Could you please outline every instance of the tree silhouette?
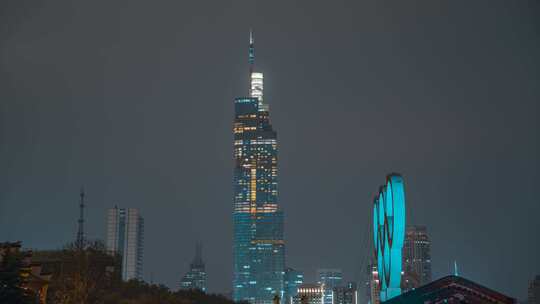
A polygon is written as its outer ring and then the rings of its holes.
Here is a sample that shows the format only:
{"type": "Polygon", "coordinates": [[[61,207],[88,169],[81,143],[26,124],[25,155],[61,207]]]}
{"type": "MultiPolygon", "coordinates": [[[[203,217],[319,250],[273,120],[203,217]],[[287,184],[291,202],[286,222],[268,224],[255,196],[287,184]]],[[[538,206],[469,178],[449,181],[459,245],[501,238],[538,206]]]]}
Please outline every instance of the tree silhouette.
{"type": "Polygon", "coordinates": [[[6,250],[3,255],[0,265],[0,303],[23,304],[32,303],[32,296],[29,291],[22,288],[24,281],[21,275],[23,274],[25,266],[24,259],[24,254],[20,252],[13,252],[10,250],[6,250]]]}

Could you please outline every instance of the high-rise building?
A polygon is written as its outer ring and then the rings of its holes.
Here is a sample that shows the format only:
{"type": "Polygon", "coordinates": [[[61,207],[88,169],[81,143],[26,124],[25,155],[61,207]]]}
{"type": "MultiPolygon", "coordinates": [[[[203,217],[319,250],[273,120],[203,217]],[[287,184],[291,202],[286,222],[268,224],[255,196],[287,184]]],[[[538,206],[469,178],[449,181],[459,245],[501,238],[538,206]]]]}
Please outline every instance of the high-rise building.
{"type": "Polygon", "coordinates": [[[365,285],[365,294],[366,298],[365,303],[372,304],[380,304],[380,284],[377,267],[377,262],[373,262],[366,266],[366,275],[367,279],[365,285]]]}
{"type": "Polygon", "coordinates": [[[206,292],[206,276],[205,265],[202,258],[202,246],[199,242],[196,246],[196,252],[195,257],[193,261],[190,265],[190,270],[185,274],[180,283],[180,289],[197,289],[206,292]]]}
{"type": "Polygon", "coordinates": [[[540,304],[540,275],[536,275],[534,279],[530,281],[528,289],[528,304],[540,304]]]}
{"type": "Polygon", "coordinates": [[[357,284],[354,282],[348,282],[345,286],[339,287],[335,287],[333,291],[334,293],[333,304],[358,304],[358,297],[357,284]]]}
{"type": "Polygon", "coordinates": [[[285,271],[284,282],[284,289],[283,304],[292,304],[292,299],[297,293],[298,286],[304,283],[304,275],[302,272],[295,270],[291,268],[287,268],[285,271]]]}
{"type": "Polygon", "coordinates": [[[318,269],[317,272],[318,283],[324,285],[325,303],[330,303],[330,304],[334,302],[333,297],[334,295],[333,290],[337,287],[341,287],[343,275],[341,269],[318,269]]]}
{"type": "Polygon", "coordinates": [[[121,255],[122,259],[122,279],[126,281],[133,279],[143,280],[143,256],[144,234],[144,221],[138,209],[129,208],[123,209],[116,207],[108,210],[107,229],[107,240],[106,245],[108,253],[121,255]]]}
{"type": "Polygon", "coordinates": [[[234,195],[233,218],[234,233],[233,254],[233,300],[238,301],[244,300],[253,303],[271,303],[275,296],[283,297],[284,289],[283,281],[285,264],[283,229],[283,213],[278,203],[277,133],[273,129],[269,119],[269,107],[263,100],[263,78],[262,73],[254,72],[254,38],[250,34],[249,57],[249,69],[251,81],[249,92],[249,97],[240,97],[235,99],[234,140],[234,195]]]}
{"type": "Polygon", "coordinates": [[[325,302],[324,292],[324,288],[323,284],[303,284],[298,287],[297,295],[293,297],[293,304],[332,304],[325,302]]]}
{"type": "Polygon", "coordinates": [[[407,226],[405,234],[405,238],[402,255],[403,267],[402,288],[404,292],[416,288],[431,282],[431,255],[430,251],[431,247],[431,243],[425,226],[407,226]]]}

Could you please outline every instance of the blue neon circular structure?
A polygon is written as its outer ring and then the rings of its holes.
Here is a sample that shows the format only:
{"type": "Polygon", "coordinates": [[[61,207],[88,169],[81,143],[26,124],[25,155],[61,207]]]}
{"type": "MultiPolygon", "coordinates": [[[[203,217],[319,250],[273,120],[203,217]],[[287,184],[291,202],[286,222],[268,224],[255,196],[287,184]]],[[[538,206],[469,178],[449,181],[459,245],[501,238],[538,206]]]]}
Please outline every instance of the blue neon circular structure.
{"type": "Polygon", "coordinates": [[[380,288],[380,298],[382,302],[401,294],[402,250],[405,234],[405,201],[404,182],[402,176],[396,173],[393,173],[387,176],[385,185],[380,186],[378,195],[374,197],[373,220],[373,233],[380,288]]]}

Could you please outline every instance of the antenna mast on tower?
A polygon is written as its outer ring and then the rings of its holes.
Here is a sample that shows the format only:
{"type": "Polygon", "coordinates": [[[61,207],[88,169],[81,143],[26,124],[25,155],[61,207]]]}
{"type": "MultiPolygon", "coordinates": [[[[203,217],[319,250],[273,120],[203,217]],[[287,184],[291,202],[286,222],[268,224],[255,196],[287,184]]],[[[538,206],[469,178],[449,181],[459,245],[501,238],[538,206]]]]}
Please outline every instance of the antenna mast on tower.
{"type": "Polygon", "coordinates": [[[78,223],[78,230],[77,234],[76,245],[78,249],[83,249],[85,245],[84,226],[84,210],[85,204],[84,199],[85,195],[83,186],[82,188],[81,186],[80,195],[80,200],[79,207],[80,211],[78,223]]]}

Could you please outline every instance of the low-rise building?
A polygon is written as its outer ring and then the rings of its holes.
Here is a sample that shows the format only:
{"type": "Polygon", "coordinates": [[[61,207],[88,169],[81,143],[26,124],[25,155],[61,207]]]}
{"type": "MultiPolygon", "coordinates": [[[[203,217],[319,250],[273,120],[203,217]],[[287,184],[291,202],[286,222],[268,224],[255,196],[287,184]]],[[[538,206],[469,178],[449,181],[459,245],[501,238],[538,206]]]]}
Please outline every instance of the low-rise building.
{"type": "Polygon", "coordinates": [[[517,303],[515,299],[459,276],[451,275],[432,282],[385,301],[384,304],[416,304],[420,303],[445,304],[458,304],[462,303],[481,304],[513,304],[517,303]]]}
{"type": "Polygon", "coordinates": [[[293,304],[332,304],[330,303],[325,303],[325,289],[323,284],[315,283],[317,284],[303,284],[299,286],[297,291],[297,295],[293,297],[293,304]]]}

